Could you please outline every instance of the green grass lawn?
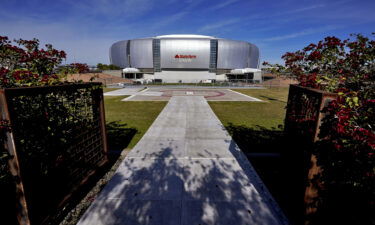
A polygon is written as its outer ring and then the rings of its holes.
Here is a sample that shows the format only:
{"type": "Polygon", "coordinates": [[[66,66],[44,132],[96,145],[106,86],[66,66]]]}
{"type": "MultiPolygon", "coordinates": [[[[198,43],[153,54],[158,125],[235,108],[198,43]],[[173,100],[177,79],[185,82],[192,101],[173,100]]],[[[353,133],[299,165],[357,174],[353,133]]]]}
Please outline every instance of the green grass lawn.
{"type": "Polygon", "coordinates": [[[144,134],[156,118],[167,103],[168,102],[158,102],[154,101],[142,102],[133,102],[131,101],[123,102],[120,100],[128,96],[107,96],[104,101],[105,105],[106,120],[107,124],[114,121],[118,121],[122,124],[126,124],[125,128],[131,128],[136,129],[136,133],[131,139],[129,144],[126,148],[133,148],[140,139],[144,134]]]}
{"type": "Polygon", "coordinates": [[[277,100],[281,101],[286,102],[287,100],[288,95],[289,87],[281,87],[279,88],[275,88],[255,89],[231,89],[233,90],[250,96],[262,99],[267,101],[270,100],[277,100]]]}
{"type": "Polygon", "coordinates": [[[234,89],[232,90],[266,101],[264,102],[209,102],[210,106],[221,121],[226,127],[230,124],[241,126],[252,127],[261,126],[268,129],[274,127],[276,128],[283,123],[285,115],[285,108],[287,100],[288,88],[279,88],[277,89],[234,89]]]}
{"type": "Polygon", "coordinates": [[[280,147],[283,140],[283,127],[286,109],[287,98],[288,92],[288,88],[279,88],[275,89],[232,89],[235,91],[263,100],[263,102],[209,102],[210,106],[237,143],[243,151],[247,153],[262,152],[279,152],[283,151],[280,147]]]}

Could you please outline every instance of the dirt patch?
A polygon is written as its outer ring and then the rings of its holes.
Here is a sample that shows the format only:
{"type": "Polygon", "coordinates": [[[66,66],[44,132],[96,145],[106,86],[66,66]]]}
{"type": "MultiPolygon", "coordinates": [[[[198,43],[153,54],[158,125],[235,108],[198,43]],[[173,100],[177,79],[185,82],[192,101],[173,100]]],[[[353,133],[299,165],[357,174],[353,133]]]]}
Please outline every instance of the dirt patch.
{"type": "Polygon", "coordinates": [[[84,82],[91,82],[89,81],[96,82],[100,82],[104,84],[105,85],[117,83],[134,83],[131,80],[115,76],[103,73],[87,73],[83,74],[72,74],[68,75],[66,80],[70,82],[74,81],[78,81],[82,80],[84,82]]]}
{"type": "Polygon", "coordinates": [[[295,84],[299,82],[295,79],[286,78],[280,77],[275,77],[277,78],[270,79],[263,82],[262,85],[266,87],[287,87],[291,84],[295,84]]]}

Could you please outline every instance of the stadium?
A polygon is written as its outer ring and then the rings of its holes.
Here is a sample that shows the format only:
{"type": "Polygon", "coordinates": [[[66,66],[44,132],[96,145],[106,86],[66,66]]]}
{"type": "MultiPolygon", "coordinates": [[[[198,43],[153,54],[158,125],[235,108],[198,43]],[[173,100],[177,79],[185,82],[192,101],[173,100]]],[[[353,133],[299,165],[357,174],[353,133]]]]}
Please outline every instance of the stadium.
{"type": "Polygon", "coordinates": [[[261,74],[259,67],[259,48],[253,44],[243,41],[223,39],[210,36],[196,35],[164,35],[150,38],[145,38],[119,41],[113,44],[110,49],[110,63],[122,68],[122,77],[139,81],[144,82],[181,83],[199,83],[197,82],[209,83],[219,81],[242,81],[251,83],[258,83],[262,81],[261,74]]]}

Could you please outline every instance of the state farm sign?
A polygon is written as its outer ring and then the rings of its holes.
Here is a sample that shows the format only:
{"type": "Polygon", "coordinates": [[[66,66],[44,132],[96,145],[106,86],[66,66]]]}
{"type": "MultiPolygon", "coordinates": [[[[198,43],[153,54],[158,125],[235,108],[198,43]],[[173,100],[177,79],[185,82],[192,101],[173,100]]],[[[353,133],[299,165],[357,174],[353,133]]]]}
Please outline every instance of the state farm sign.
{"type": "Polygon", "coordinates": [[[179,61],[177,62],[192,62],[192,59],[196,59],[198,57],[195,55],[186,55],[178,54],[173,57],[177,60],[179,61]]]}
{"type": "Polygon", "coordinates": [[[177,54],[176,56],[175,54],[175,58],[188,58],[193,59],[194,57],[194,59],[198,57],[195,55],[181,55],[177,54]]]}

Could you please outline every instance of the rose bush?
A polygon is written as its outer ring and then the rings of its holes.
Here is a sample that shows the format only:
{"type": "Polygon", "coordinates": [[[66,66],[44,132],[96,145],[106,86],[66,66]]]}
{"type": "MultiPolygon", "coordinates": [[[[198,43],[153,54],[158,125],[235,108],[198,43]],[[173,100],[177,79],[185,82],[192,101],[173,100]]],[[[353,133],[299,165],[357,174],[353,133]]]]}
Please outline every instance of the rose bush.
{"type": "MultiPolygon", "coordinates": [[[[45,45],[46,49],[41,49],[39,46],[39,40],[35,39],[31,40],[25,40],[21,39],[13,41],[18,45],[15,45],[5,36],[0,36],[0,88],[18,87],[25,86],[36,86],[56,84],[60,83],[58,75],[54,74],[54,68],[66,58],[65,52],[54,49],[50,44],[45,45]]],[[[8,153],[4,150],[2,145],[0,149],[0,181],[6,178],[8,179],[7,167],[8,153]]],[[[3,143],[6,137],[5,132],[11,130],[11,127],[8,121],[0,119],[0,142],[3,143]]]]}
{"type": "Polygon", "coordinates": [[[327,37],[316,44],[311,44],[299,51],[286,53],[282,57],[285,62],[285,66],[277,64],[273,65],[268,63],[263,64],[273,67],[273,72],[280,74],[286,74],[295,78],[299,81],[299,85],[323,90],[338,93],[338,98],[330,103],[324,110],[327,114],[322,124],[320,132],[320,140],[317,144],[316,153],[320,167],[324,170],[316,179],[317,183],[323,184],[324,188],[320,189],[320,199],[316,199],[321,206],[321,214],[326,216],[334,207],[342,213],[350,209],[353,224],[374,222],[374,217],[369,213],[374,211],[375,194],[374,190],[375,184],[374,174],[375,170],[375,109],[375,40],[371,39],[360,34],[356,34],[345,40],[334,37],[327,37]]]}
{"type": "MultiPolygon", "coordinates": [[[[69,65],[69,70],[59,71],[57,67],[66,57],[65,52],[54,49],[51,45],[45,45],[45,48],[39,48],[39,40],[17,40],[12,42],[6,37],[0,36],[0,89],[15,88],[11,90],[5,90],[5,100],[8,105],[8,111],[13,121],[0,119],[0,181],[0,192],[4,193],[0,202],[0,210],[5,213],[1,221],[5,224],[15,224],[8,221],[15,220],[14,213],[22,208],[19,204],[16,211],[17,192],[15,182],[22,182],[27,193],[33,193],[26,197],[27,205],[31,208],[29,212],[32,223],[39,224],[47,217],[53,217],[54,210],[64,212],[65,206],[58,206],[65,197],[71,194],[72,187],[81,183],[79,175],[86,177],[85,171],[93,170],[93,164],[87,163],[78,154],[84,154],[88,151],[103,151],[98,147],[86,148],[80,139],[84,139],[86,134],[100,133],[98,119],[100,114],[97,99],[101,86],[97,84],[85,85],[63,85],[59,87],[33,88],[29,89],[22,87],[56,85],[63,84],[61,78],[71,71],[78,72],[84,72],[88,70],[87,65],[78,63],[69,65]],[[8,154],[6,142],[10,133],[16,133],[10,142],[14,144],[18,163],[23,175],[22,180],[10,174],[8,163],[14,154],[8,154]],[[80,171],[80,173],[71,173],[71,171],[80,171]]],[[[20,196],[27,196],[20,192],[20,196]]]]}
{"type": "Polygon", "coordinates": [[[79,63],[72,63],[69,65],[72,69],[73,68],[74,71],[76,71],[76,73],[87,73],[89,72],[89,68],[87,64],[79,63]]]}
{"type": "Polygon", "coordinates": [[[0,87],[34,86],[54,84],[59,82],[58,76],[54,74],[54,70],[66,57],[66,52],[54,49],[51,44],[46,44],[44,50],[39,47],[39,39],[27,40],[20,39],[15,41],[18,46],[14,45],[6,36],[0,36],[0,87]]]}

